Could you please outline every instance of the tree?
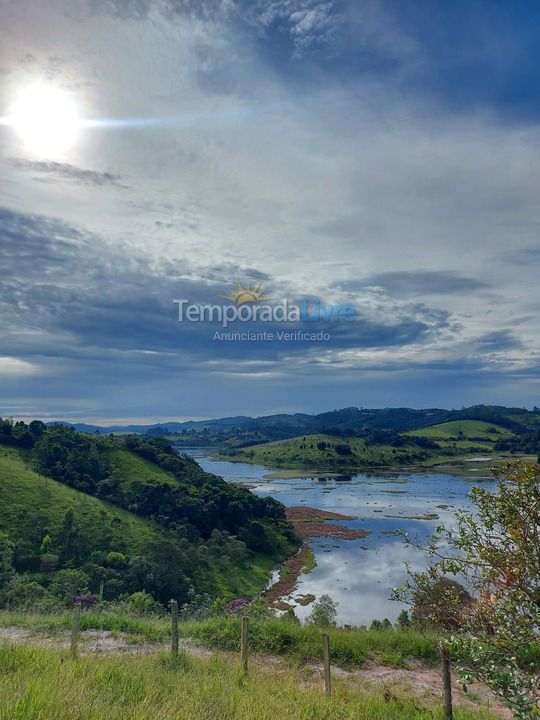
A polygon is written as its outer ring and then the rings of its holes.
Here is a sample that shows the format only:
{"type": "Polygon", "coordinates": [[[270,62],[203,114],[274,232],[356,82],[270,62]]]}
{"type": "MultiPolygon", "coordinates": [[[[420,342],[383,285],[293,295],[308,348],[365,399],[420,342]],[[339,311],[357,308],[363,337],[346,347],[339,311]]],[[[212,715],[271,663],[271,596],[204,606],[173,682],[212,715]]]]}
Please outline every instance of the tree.
{"type": "Polygon", "coordinates": [[[57,572],[49,587],[50,592],[54,595],[65,601],[69,601],[73,596],[84,595],[89,593],[88,584],[89,579],[87,574],[81,570],[75,569],[64,569],[57,572]]]}
{"type": "Polygon", "coordinates": [[[281,617],[282,620],[296,625],[300,625],[300,620],[296,615],[293,607],[289,607],[283,614],[281,617]]]}
{"type": "Polygon", "coordinates": [[[14,548],[14,544],[5,533],[0,532],[0,591],[7,590],[15,578],[16,574],[13,564],[14,548]]]}
{"type": "Polygon", "coordinates": [[[46,534],[43,538],[43,539],[40,546],[40,552],[41,554],[45,554],[49,553],[52,545],[52,540],[49,534],[46,534]]]}
{"type": "Polygon", "coordinates": [[[29,425],[28,428],[31,434],[36,438],[40,438],[43,434],[45,432],[46,428],[45,424],[41,421],[37,420],[32,420],[29,425]]]}
{"type": "Polygon", "coordinates": [[[414,603],[415,594],[425,586],[427,580],[434,584],[450,576],[462,578],[472,594],[472,600],[458,608],[458,597],[446,596],[444,602],[453,606],[447,609],[455,621],[455,631],[445,640],[465,682],[475,679],[485,682],[498,695],[520,720],[539,718],[540,712],[540,466],[515,461],[496,473],[497,491],[492,492],[482,487],[474,487],[470,495],[474,511],[460,511],[455,516],[453,528],[438,527],[427,549],[432,563],[427,571],[410,573],[410,578],[402,589],[394,591],[394,597],[414,603]]]}
{"type": "Polygon", "coordinates": [[[331,596],[324,594],[314,603],[312,611],[308,618],[308,624],[323,628],[328,627],[335,627],[336,624],[337,610],[338,603],[332,600],[331,596]]]}
{"type": "Polygon", "coordinates": [[[471,602],[471,595],[460,583],[455,580],[445,577],[431,577],[429,573],[422,577],[418,574],[416,585],[412,591],[413,606],[411,615],[413,623],[421,625],[433,625],[450,630],[458,628],[466,606],[471,602]]]}
{"type": "Polygon", "coordinates": [[[403,629],[410,627],[411,623],[408,612],[406,610],[402,610],[398,616],[396,620],[396,624],[398,628],[403,629]]]}
{"type": "Polygon", "coordinates": [[[70,540],[76,530],[75,514],[73,508],[69,507],[66,511],[63,518],[62,523],[61,534],[61,538],[63,542],[65,552],[67,553],[70,540]]]}

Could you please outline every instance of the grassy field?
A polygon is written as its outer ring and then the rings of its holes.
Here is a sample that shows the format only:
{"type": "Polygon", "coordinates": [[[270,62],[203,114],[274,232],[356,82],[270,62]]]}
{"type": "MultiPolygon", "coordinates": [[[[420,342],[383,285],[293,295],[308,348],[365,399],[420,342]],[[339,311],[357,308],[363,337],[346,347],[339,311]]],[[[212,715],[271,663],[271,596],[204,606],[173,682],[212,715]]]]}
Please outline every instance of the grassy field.
{"type": "Polygon", "coordinates": [[[458,437],[461,432],[465,439],[472,439],[482,437],[492,442],[504,437],[512,436],[514,434],[510,430],[495,424],[482,421],[472,420],[459,420],[444,423],[403,433],[404,435],[422,437],[446,439],[453,437],[458,437]]]}
{"type": "Polygon", "coordinates": [[[407,464],[421,464],[427,462],[434,462],[438,457],[437,451],[411,446],[394,448],[388,445],[367,445],[362,438],[340,438],[324,434],[314,434],[248,447],[237,453],[232,459],[241,460],[274,466],[343,469],[362,466],[371,467],[407,464]],[[335,447],[347,447],[351,451],[347,454],[341,454],[335,447]]]}
{"type": "MultiPolygon", "coordinates": [[[[440,673],[435,635],[411,630],[329,629],[332,664],[332,698],[325,697],[321,672],[322,630],[280,620],[250,621],[250,672],[245,676],[239,665],[240,620],[224,618],[202,622],[180,623],[181,648],[179,658],[173,659],[166,649],[170,639],[170,620],[165,614],[140,617],[109,609],[84,612],[81,617],[82,636],[78,660],[71,658],[67,649],[73,611],[50,615],[1,611],[0,629],[28,628],[33,634],[23,640],[0,642],[0,720],[282,720],[293,719],[304,720],[442,720],[440,690],[416,677],[416,671],[436,683],[440,673]],[[117,644],[106,651],[92,650],[84,636],[90,630],[108,631],[117,644]],[[374,665],[397,668],[410,667],[410,671],[397,669],[382,685],[373,672],[374,665]],[[202,645],[210,651],[195,650],[202,645]],[[349,669],[339,673],[336,667],[349,669]],[[363,667],[367,675],[358,674],[363,667]]],[[[470,699],[460,695],[455,712],[455,720],[493,720],[501,715],[488,711],[486,697],[471,693],[470,699]]]]}
{"type": "Polygon", "coordinates": [[[127,450],[115,448],[109,449],[106,453],[106,457],[110,464],[113,472],[120,478],[123,488],[127,489],[132,482],[151,478],[161,482],[165,482],[171,484],[177,484],[177,481],[173,474],[164,470],[154,463],[127,450]]]}
{"type": "Polygon", "coordinates": [[[445,462],[454,457],[459,460],[471,455],[493,452],[493,445],[499,439],[514,436],[511,431],[493,423],[474,420],[457,420],[402,433],[403,436],[421,437],[438,442],[440,448],[425,448],[409,445],[398,447],[387,445],[367,445],[362,438],[344,438],[323,434],[308,435],[246,447],[230,456],[224,454],[224,459],[252,462],[275,467],[331,469],[346,472],[350,469],[366,467],[430,466],[445,462]]]}
{"type": "Polygon", "coordinates": [[[39,544],[42,538],[33,536],[46,525],[50,532],[58,532],[67,509],[74,508],[80,526],[80,532],[82,536],[108,538],[107,549],[122,551],[128,548],[138,548],[162,536],[162,531],[157,524],[134,515],[115,506],[36,473],[28,466],[24,451],[0,444],[0,530],[8,533],[13,540],[20,538],[25,541],[32,539],[39,544]]]}
{"type": "MultiPolygon", "coordinates": [[[[412,660],[434,663],[438,661],[437,640],[435,634],[411,629],[374,630],[329,628],[328,632],[330,636],[334,663],[345,668],[358,667],[370,661],[396,667],[404,667],[412,660]]],[[[297,664],[320,660],[321,654],[321,631],[315,627],[298,625],[278,619],[250,622],[250,649],[258,653],[283,656],[297,664]]],[[[168,617],[151,615],[143,617],[110,610],[103,612],[84,612],[81,617],[81,630],[106,630],[118,633],[128,633],[141,642],[160,643],[167,642],[170,636],[170,622],[168,617]]],[[[180,637],[201,646],[224,651],[238,651],[240,638],[240,619],[218,618],[199,622],[181,622],[179,628],[180,637]]],[[[74,614],[70,611],[55,614],[21,613],[14,611],[2,611],[0,615],[0,626],[12,626],[26,628],[49,636],[69,631],[74,614]]]]}
{"type": "MultiPolygon", "coordinates": [[[[345,678],[334,678],[332,698],[326,697],[319,681],[312,682],[304,669],[274,670],[252,666],[247,677],[230,657],[217,655],[207,660],[181,654],[176,660],[163,653],[116,656],[84,656],[75,661],[62,651],[2,644],[0,648],[0,720],[285,720],[289,719],[316,720],[429,720],[442,720],[442,710],[434,701],[409,695],[384,695],[382,691],[365,685],[361,688],[345,678]]],[[[455,720],[487,720],[495,716],[483,710],[465,710],[457,708],[455,720]]]]}
{"type": "MultiPolygon", "coordinates": [[[[231,599],[241,596],[256,597],[264,590],[273,569],[279,561],[284,559],[280,557],[273,557],[256,552],[254,559],[250,561],[248,565],[235,567],[233,572],[229,569],[224,569],[217,561],[210,561],[211,572],[208,576],[205,590],[210,594],[231,599]]],[[[296,551],[296,546],[291,545],[288,552],[292,553],[296,551]]]]}

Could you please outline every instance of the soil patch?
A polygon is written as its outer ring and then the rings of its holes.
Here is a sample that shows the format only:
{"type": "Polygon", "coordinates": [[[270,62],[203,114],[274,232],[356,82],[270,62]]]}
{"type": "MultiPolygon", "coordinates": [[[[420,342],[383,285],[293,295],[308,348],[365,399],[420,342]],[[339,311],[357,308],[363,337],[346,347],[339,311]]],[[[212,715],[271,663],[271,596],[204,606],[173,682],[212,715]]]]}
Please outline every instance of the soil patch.
{"type": "Polygon", "coordinates": [[[297,534],[303,539],[309,539],[317,537],[327,537],[336,540],[352,540],[364,538],[371,534],[371,532],[363,529],[353,529],[327,522],[328,519],[343,520],[351,520],[355,518],[353,517],[309,507],[290,507],[286,509],[287,520],[291,521],[297,534]]]}

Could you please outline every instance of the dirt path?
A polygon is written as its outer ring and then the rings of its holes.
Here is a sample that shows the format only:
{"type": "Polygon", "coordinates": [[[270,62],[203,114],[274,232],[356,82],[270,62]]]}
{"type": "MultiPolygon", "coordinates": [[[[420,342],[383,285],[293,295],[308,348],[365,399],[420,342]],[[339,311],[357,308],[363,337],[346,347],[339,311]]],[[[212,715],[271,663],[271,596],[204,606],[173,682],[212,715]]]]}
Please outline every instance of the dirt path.
{"type": "MultiPolygon", "coordinates": [[[[386,698],[412,698],[417,701],[419,706],[434,705],[442,696],[442,683],[439,669],[427,666],[415,660],[408,669],[371,664],[356,670],[345,670],[336,666],[331,667],[333,675],[359,687],[369,687],[383,692],[386,698]]],[[[149,653],[167,650],[168,644],[142,642],[126,634],[102,630],[84,630],[80,636],[80,655],[100,653],[118,654],[149,653]]],[[[469,693],[465,694],[456,676],[452,679],[455,706],[472,709],[487,708],[505,720],[511,720],[513,714],[494,698],[488,688],[476,683],[471,685],[469,693]]],[[[21,645],[66,650],[70,645],[69,633],[59,633],[51,636],[15,626],[0,627],[0,642],[6,641],[21,645]]],[[[249,662],[264,671],[280,674],[290,673],[291,669],[284,658],[277,656],[252,654],[249,662]]],[[[323,666],[316,664],[307,664],[301,668],[301,685],[323,684],[323,666]]],[[[188,653],[203,659],[209,659],[217,652],[184,642],[181,643],[188,653]]]]}

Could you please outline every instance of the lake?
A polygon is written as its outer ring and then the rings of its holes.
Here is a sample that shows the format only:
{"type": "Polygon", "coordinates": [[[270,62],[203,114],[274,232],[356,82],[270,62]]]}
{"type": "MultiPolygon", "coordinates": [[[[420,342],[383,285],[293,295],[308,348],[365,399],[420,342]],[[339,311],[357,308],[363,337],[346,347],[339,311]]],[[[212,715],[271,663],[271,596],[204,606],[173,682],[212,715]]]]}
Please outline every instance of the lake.
{"type": "Polygon", "coordinates": [[[405,606],[390,600],[390,588],[401,585],[406,577],[405,562],[416,569],[425,565],[425,558],[422,552],[404,544],[403,539],[391,533],[401,529],[425,541],[438,524],[450,524],[456,509],[470,507],[470,501],[465,497],[475,483],[494,483],[490,477],[471,477],[433,472],[361,472],[346,478],[317,479],[317,472],[313,470],[313,478],[273,479],[265,477],[276,470],[260,465],[213,460],[206,449],[183,449],[195,458],[204,469],[232,482],[242,482],[255,486],[251,491],[260,496],[270,496],[287,506],[308,506],[355,517],[349,521],[331,521],[353,528],[361,528],[372,532],[362,540],[336,540],[316,537],[311,543],[318,566],[309,574],[301,575],[296,590],[285,600],[295,605],[295,613],[300,617],[308,616],[311,606],[296,605],[294,598],[307,593],[318,596],[327,593],[338,603],[338,624],[369,624],[374,618],[394,620],[405,606]],[[438,519],[419,520],[412,517],[436,514],[438,519]]]}

